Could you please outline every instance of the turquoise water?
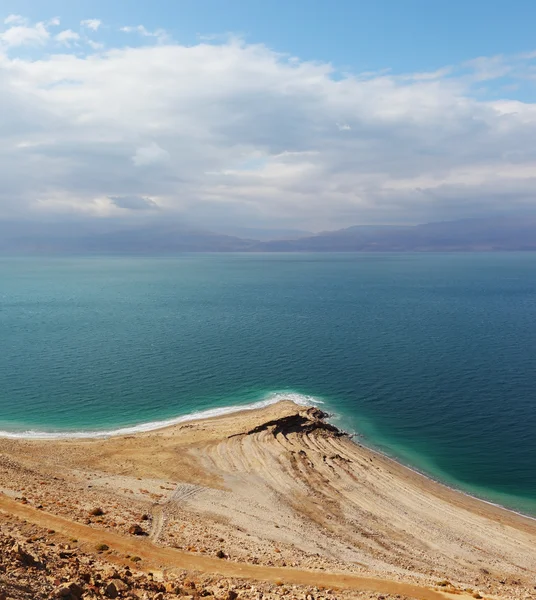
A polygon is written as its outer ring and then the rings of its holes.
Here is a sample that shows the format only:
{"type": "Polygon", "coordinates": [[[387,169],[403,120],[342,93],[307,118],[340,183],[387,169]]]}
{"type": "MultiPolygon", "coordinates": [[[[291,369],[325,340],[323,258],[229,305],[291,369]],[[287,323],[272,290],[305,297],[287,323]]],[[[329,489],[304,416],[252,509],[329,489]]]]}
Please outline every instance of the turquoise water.
{"type": "Polygon", "coordinates": [[[0,429],[15,434],[109,430],[169,419],[197,411],[270,399],[280,391],[306,395],[321,400],[342,427],[361,433],[370,444],[439,479],[490,500],[536,515],[536,254],[390,254],[186,255],[170,258],[0,258],[0,429]]]}

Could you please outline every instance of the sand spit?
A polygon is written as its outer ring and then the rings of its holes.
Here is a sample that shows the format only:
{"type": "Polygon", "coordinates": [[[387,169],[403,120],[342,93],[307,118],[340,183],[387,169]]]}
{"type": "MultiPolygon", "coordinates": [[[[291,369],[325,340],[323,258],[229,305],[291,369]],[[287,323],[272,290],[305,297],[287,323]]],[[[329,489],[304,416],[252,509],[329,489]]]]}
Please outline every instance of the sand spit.
{"type": "MultiPolygon", "coordinates": [[[[158,431],[99,440],[0,440],[0,510],[10,521],[12,536],[24,525],[52,529],[77,542],[78,552],[90,557],[99,543],[111,548],[94,559],[126,565],[134,553],[139,572],[158,569],[167,578],[185,570],[218,580],[224,587],[211,589],[204,596],[252,598],[395,598],[536,598],[536,522],[455,492],[357,444],[326,421],[319,408],[307,408],[284,401],[266,408],[176,425],[158,431]]],[[[122,592],[123,597],[177,598],[170,583],[170,592],[130,587],[122,592]]],[[[103,586],[81,597],[106,597],[103,586]]]]}

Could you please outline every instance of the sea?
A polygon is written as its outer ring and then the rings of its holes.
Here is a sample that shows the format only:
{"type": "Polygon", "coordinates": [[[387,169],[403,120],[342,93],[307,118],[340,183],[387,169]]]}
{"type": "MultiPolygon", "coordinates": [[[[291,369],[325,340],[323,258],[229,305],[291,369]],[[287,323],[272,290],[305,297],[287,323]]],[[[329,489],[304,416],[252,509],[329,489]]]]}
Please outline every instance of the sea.
{"type": "Polygon", "coordinates": [[[0,435],[14,437],[92,437],[152,429],[166,423],[265,405],[283,398],[320,406],[338,426],[354,434],[358,440],[445,484],[528,515],[536,516],[536,253],[297,254],[186,254],[170,257],[119,256],[45,257],[0,257],[0,435]]]}

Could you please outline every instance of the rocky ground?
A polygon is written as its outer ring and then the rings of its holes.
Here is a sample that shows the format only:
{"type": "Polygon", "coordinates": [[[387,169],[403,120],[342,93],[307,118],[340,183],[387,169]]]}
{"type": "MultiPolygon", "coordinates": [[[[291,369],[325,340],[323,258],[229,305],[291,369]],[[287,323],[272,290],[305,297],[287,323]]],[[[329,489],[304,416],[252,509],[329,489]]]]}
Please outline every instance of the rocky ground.
{"type": "Polygon", "coordinates": [[[338,598],[405,598],[399,595],[393,596],[383,594],[350,592],[314,587],[256,582],[194,572],[180,571],[172,573],[146,572],[137,568],[137,557],[122,557],[121,565],[116,554],[105,547],[95,548],[93,552],[82,551],[77,545],[78,540],[70,540],[55,532],[3,515],[0,519],[0,600],[42,600],[55,598],[69,600],[108,598],[127,598],[145,600],[192,600],[200,598],[224,600],[293,598],[307,600],[334,600],[338,598]]]}

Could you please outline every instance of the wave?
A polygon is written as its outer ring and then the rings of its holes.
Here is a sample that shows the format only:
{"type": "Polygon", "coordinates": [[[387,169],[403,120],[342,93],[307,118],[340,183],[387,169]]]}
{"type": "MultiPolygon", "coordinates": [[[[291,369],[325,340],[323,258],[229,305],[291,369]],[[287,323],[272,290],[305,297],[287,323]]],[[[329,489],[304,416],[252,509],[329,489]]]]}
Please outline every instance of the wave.
{"type": "Polygon", "coordinates": [[[203,410],[164,420],[150,422],[108,430],[56,431],[36,431],[32,430],[14,431],[0,430],[0,438],[53,440],[62,439],[92,439],[134,434],[156,430],[185,422],[221,416],[243,411],[260,409],[277,403],[284,400],[289,400],[300,406],[313,406],[324,403],[320,398],[289,391],[278,391],[267,394],[262,400],[243,405],[234,405],[203,410]]]}

